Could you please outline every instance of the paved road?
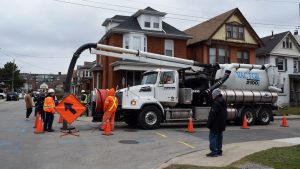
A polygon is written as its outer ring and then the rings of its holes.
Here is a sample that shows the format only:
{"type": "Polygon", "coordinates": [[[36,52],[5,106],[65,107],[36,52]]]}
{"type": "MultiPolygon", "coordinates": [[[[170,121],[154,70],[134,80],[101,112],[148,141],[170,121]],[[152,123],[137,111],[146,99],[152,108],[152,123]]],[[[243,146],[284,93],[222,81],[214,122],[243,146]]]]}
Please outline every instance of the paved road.
{"type": "MultiPolygon", "coordinates": [[[[208,130],[202,125],[196,125],[196,133],[190,134],[185,132],[186,124],[182,125],[174,124],[163,125],[161,129],[150,131],[131,129],[127,128],[123,123],[119,123],[116,128],[115,135],[111,136],[104,136],[97,130],[98,124],[84,121],[77,121],[73,124],[80,130],[80,137],[68,136],[60,138],[60,133],[58,132],[35,135],[32,128],[34,120],[32,116],[31,121],[25,121],[24,100],[7,102],[0,100],[0,160],[1,168],[20,169],[72,169],[87,168],[91,169],[95,168],[106,169],[149,169],[156,168],[162,163],[179,155],[199,150],[207,149],[208,145],[208,130]]],[[[300,136],[300,124],[298,120],[288,121],[290,128],[279,128],[280,121],[276,121],[268,126],[254,126],[249,130],[243,130],[236,126],[229,126],[225,133],[224,140],[225,143],[231,143],[244,141],[265,140],[300,136]]],[[[58,130],[61,125],[57,123],[57,116],[55,116],[54,129],[58,130]]]]}

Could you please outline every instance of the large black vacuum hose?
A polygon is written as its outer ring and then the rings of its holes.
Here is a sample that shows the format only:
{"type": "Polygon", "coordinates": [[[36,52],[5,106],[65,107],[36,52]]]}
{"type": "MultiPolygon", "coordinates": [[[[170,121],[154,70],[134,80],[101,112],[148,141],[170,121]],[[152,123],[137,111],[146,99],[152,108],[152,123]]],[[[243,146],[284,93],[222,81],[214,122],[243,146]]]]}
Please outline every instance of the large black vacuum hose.
{"type": "MultiPolygon", "coordinates": [[[[70,92],[71,86],[71,82],[74,69],[77,60],[82,52],[87,49],[96,48],[97,46],[97,44],[95,43],[87,43],[78,48],[75,53],[74,53],[68,69],[68,72],[66,78],[64,92],[64,96],[67,96],[70,92]]],[[[68,127],[66,121],[65,122],[64,120],[62,129],[64,130],[68,130],[68,127]]]]}
{"type": "Polygon", "coordinates": [[[208,89],[204,91],[208,94],[212,92],[212,91],[220,86],[229,78],[231,71],[230,70],[226,70],[225,73],[224,77],[222,78],[208,89]]]}

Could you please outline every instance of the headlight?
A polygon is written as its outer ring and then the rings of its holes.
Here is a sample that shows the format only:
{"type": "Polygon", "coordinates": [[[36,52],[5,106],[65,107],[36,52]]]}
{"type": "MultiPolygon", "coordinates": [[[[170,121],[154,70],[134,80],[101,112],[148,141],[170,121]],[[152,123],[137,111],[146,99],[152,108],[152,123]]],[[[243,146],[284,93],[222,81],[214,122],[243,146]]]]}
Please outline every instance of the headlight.
{"type": "Polygon", "coordinates": [[[135,106],[136,104],[136,100],[134,99],[132,100],[131,101],[131,106],[135,106]]]}

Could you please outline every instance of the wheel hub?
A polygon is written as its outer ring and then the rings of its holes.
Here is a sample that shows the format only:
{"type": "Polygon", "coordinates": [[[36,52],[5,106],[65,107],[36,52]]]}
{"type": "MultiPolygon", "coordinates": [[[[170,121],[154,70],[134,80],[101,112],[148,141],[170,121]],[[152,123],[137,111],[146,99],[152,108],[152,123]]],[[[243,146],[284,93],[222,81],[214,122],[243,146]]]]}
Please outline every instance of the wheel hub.
{"type": "Polygon", "coordinates": [[[157,121],[157,115],[153,112],[148,112],[145,117],[145,122],[149,125],[154,125],[157,121]]]}

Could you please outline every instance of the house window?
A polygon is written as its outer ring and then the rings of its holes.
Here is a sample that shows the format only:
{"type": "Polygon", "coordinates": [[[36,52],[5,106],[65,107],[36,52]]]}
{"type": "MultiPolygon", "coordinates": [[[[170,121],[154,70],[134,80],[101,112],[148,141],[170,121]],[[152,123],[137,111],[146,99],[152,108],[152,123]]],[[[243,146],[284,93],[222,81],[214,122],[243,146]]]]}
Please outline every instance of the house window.
{"type": "Polygon", "coordinates": [[[141,37],[137,36],[133,36],[133,49],[136,50],[142,50],[142,44],[141,46],[142,41],[141,37]]]}
{"type": "Polygon", "coordinates": [[[216,48],[209,48],[209,63],[216,63],[216,48]]]}
{"type": "Polygon", "coordinates": [[[287,37],[285,40],[284,42],[283,40],[283,48],[287,48],[292,49],[292,42],[289,41],[291,40],[287,37]]]}
{"type": "Polygon", "coordinates": [[[220,47],[221,48],[217,47],[211,47],[213,48],[209,48],[209,63],[218,63],[222,64],[226,63],[230,63],[229,51],[230,51],[229,49],[220,47]]]}
{"type": "Polygon", "coordinates": [[[125,38],[124,43],[125,43],[124,47],[127,49],[129,49],[129,36],[125,36],[125,38]]]}
{"type": "Polygon", "coordinates": [[[276,66],[278,67],[278,71],[286,71],[287,70],[286,63],[287,62],[286,59],[282,58],[276,58],[276,66]]]}
{"type": "Polygon", "coordinates": [[[222,64],[226,63],[226,53],[225,49],[221,48],[219,48],[218,53],[218,63],[222,64]]]}
{"type": "Polygon", "coordinates": [[[153,28],[157,28],[158,30],[159,26],[159,17],[155,16],[153,16],[153,28]]]}
{"type": "Polygon", "coordinates": [[[249,64],[250,63],[249,56],[249,52],[243,51],[238,51],[237,56],[237,62],[240,63],[249,64]]]}
{"type": "Polygon", "coordinates": [[[150,28],[151,23],[150,20],[150,16],[146,15],[145,14],[145,18],[144,27],[149,28],[150,28]]]}
{"type": "Polygon", "coordinates": [[[244,38],[244,27],[235,25],[226,25],[226,38],[240,39],[243,40],[244,38]]]}
{"type": "Polygon", "coordinates": [[[123,37],[123,47],[127,49],[131,49],[143,51],[147,51],[147,39],[144,35],[140,34],[134,34],[130,33],[128,34],[124,34],[123,37]]]}
{"type": "Polygon", "coordinates": [[[300,69],[300,60],[296,59],[294,59],[293,63],[294,73],[300,72],[299,67],[300,69]]]}
{"type": "Polygon", "coordinates": [[[165,55],[169,56],[174,57],[174,41],[172,40],[165,40],[165,55]]]}

